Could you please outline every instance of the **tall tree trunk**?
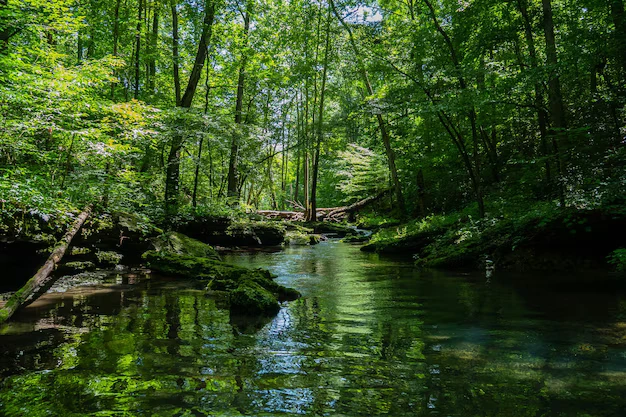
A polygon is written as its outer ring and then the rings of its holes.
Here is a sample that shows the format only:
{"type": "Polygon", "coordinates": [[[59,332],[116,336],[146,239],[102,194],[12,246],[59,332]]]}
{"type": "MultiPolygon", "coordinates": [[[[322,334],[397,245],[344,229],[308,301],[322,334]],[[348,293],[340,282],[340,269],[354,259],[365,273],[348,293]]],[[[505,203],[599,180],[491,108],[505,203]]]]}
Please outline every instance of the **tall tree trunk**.
{"type": "MultiPolygon", "coordinates": [[[[543,88],[541,82],[537,81],[534,85],[534,98],[540,134],[540,148],[542,155],[545,159],[545,168],[546,180],[549,186],[552,182],[550,155],[547,144],[547,130],[548,115],[544,105],[543,88]]],[[[529,52],[532,70],[537,70],[538,66],[538,61],[531,22],[528,12],[528,5],[527,0],[518,0],[518,7],[523,18],[525,35],[526,40],[529,52]]]]}
{"type": "Polygon", "coordinates": [[[623,0],[609,0],[610,4],[611,15],[615,26],[615,31],[614,35],[617,55],[622,68],[622,87],[626,87],[626,15],[623,0]]]}
{"type": "Polygon", "coordinates": [[[77,39],[77,64],[81,64],[83,60],[83,53],[84,47],[83,42],[83,38],[82,34],[80,30],[78,30],[77,39]]]}
{"type": "MultiPolygon", "coordinates": [[[[114,16],[113,39],[113,56],[116,57],[118,56],[119,32],[119,17],[121,0],[116,0],[114,12],[114,16]]],[[[110,97],[112,101],[114,98],[116,82],[115,81],[111,83],[110,90],[110,97]]]]}
{"type": "MultiPolygon", "coordinates": [[[[195,170],[193,191],[192,198],[192,206],[196,209],[197,203],[197,194],[201,161],[203,144],[204,140],[204,135],[202,135],[199,142],[198,147],[196,163],[195,170]]],[[[208,112],[209,100],[210,87],[209,84],[209,65],[206,69],[205,88],[205,98],[204,113],[206,116],[208,112]]],[[[209,177],[209,186],[211,186],[211,174],[209,177]]]]}
{"type": "MultiPolygon", "coordinates": [[[[390,137],[385,122],[381,113],[377,111],[376,118],[378,123],[386,153],[388,164],[394,187],[397,207],[401,213],[405,214],[405,205],[396,165],[395,162],[395,153],[392,147],[390,137]]],[[[350,42],[357,61],[358,69],[369,95],[375,95],[359,50],[350,27],[339,14],[336,8],[333,0],[330,0],[330,5],[333,12],[338,20],[348,33],[350,42]]]]}
{"type": "Polygon", "coordinates": [[[175,98],[176,106],[180,106],[181,98],[181,90],[179,70],[179,44],[178,21],[177,6],[175,2],[177,0],[172,0],[171,4],[172,22],[172,42],[173,64],[173,73],[175,92],[175,98]]]}
{"type": "MultiPolygon", "coordinates": [[[[1,16],[2,14],[0,13],[0,54],[6,53],[8,46],[8,42],[11,37],[12,29],[8,18],[1,16]]],[[[6,9],[8,5],[8,0],[0,0],[0,11],[2,11],[6,9]]]]}
{"type": "MultiPolygon", "coordinates": [[[[203,29],[194,63],[185,92],[180,101],[179,107],[186,108],[190,108],[200,79],[205,60],[206,60],[208,45],[212,35],[212,26],[214,21],[215,11],[215,4],[213,0],[207,0],[205,15],[203,23],[203,29]]],[[[165,191],[165,202],[166,212],[169,214],[175,213],[177,206],[180,171],[180,153],[184,139],[182,135],[176,134],[172,139],[166,170],[165,191]]]]}
{"type": "Polygon", "coordinates": [[[295,188],[294,192],[293,197],[294,202],[298,202],[299,195],[300,179],[300,170],[301,152],[302,140],[301,117],[301,98],[297,101],[296,110],[296,125],[297,129],[296,160],[296,175],[295,188]]]}
{"type": "Polygon", "coordinates": [[[140,61],[141,33],[143,10],[144,0],[138,0],[138,17],[136,29],[135,42],[135,63],[134,61],[135,69],[134,99],[138,99],[139,94],[140,76],[140,61]]]}
{"type": "Polygon", "coordinates": [[[152,93],[155,93],[156,61],[157,56],[158,52],[158,40],[159,18],[159,5],[156,0],[153,3],[153,8],[152,31],[150,40],[151,50],[149,57],[148,70],[148,76],[149,88],[152,93]]]}
{"type": "Polygon", "coordinates": [[[425,184],[423,170],[420,166],[416,178],[416,183],[418,199],[415,212],[419,215],[417,216],[422,218],[426,216],[426,197],[425,184]]]}
{"type": "Polygon", "coordinates": [[[567,138],[567,125],[558,72],[558,61],[551,0],[542,0],[543,12],[543,22],[546,45],[546,55],[547,63],[550,68],[550,72],[548,86],[548,91],[553,132],[552,133],[552,142],[559,174],[558,189],[559,199],[562,207],[565,207],[564,184],[564,172],[563,161],[559,150],[563,144],[563,139],[567,138]]]}
{"type": "Polygon", "coordinates": [[[323,121],[324,111],[325,89],[327,77],[328,62],[330,47],[330,7],[328,9],[325,44],[325,48],[323,66],[322,82],[321,87],[319,109],[319,115],[317,123],[317,130],[315,151],[313,164],[312,180],[310,202],[310,209],[308,221],[315,222],[317,219],[317,203],[316,199],[317,193],[317,187],[319,172],[319,166],[320,152],[323,135],[323,121]]]}
{"type": "MultiPolygon", "coordinates": [[[[250,25],[249,13],[246,10],[243,14],[244,24],[244,50],[242,54],[238,77],[235,112],[235,125],[242,125],[242,112],[245,81],[247,58],[247,53],[245,49],[248,43],[248,36],[250,25]]],[[[236,131],[233,135],[231,141],[231,146],[229,162],[228,177],[228,197],[238,198],[238,164],[239,136],[240,132],[236,131]]]]}

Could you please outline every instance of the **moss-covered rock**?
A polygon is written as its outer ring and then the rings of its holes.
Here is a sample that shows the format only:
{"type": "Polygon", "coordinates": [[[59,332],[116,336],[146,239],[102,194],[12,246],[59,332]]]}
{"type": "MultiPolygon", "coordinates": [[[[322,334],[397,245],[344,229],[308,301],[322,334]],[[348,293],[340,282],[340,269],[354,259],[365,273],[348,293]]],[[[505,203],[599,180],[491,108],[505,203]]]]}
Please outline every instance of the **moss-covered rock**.
{"type": "Polygon", "coordinates": [[[148,251],[143,256],[150,268],[163,274],[195,279],[208,282],[206,287],[208,291],[229,292],[230,308],[238,313],[259,314],[273,314],[279,309],[279,301],[285,301],[297,299],[300,295],[297,291],[283,286],[273,281],[274,276],[268,271],[263,269],[250,269],[229,264],[213,259],[153,251],[148,251]]]}
{"type": "Polygon", "coordinates": [[[276,298],[272,293],[255,282],[246,280],[239,284],[230,294],[230,302],[231,310],[237,313],[248,314],[254,314],[269,315],[277,313],[280,308],[276,298]]]}
{"type": "Polygon", "coordinates": [[[285,240],[289,245],[299,246],[314,245],[320,242],[321,238],[320,234],[308,234],[304,232],[297,230],[293,230],[287,232],[285,240]]]}
{"type": "Polygon", "coordinates": [[[361,243],[369,241],[370,237],[366,235],[362,234],[359,234],[351,233],[347,235],[342,239],[342,242],[347,243],[361,243]]]}
{"type": "Polygon", "coordinates": [[[173,229],[193,238],[198,239],[209,244],[229,247],[236,246],[277,246],[283,243],[285,238],[286,227],[283,222],[250,220],[244,218],[232,219],[225,217],[193,217],[176,222],[170,225],[173,229]]]}
{"type": "Polygon", "coordinates": [[[115,266],[121,263],[122,258],[123,260],[123,255],[113,251],[98,251],[96,254],[97,261],[99,266],[115,266]]]}
{"type": "Polygon", "coordinates": [[[180,255],[185,255],[195,257],[207,258],[215,260],[220,260],[220,256],[211,246],[200,241],[189,237],[181,233],[170,231],[150,239],[155,251],[163,253],[168,253],[180,255]]]}
{"type": "Polygon", "coordinates": [[[96,266],[93,262],[87,261],[73,261],[71,262],[67,262],[62,264],[58,266],[57,270],[55,272],[59,275],[66,275],[75,274],[83,272],[95,270],[96,266]]]}
{"type": "Polygon", "coordinates": [[[73,245],[92,248],[97,251],[107,252],[111,251],[123,255],[126,263],[130,264],[139,263],[143,253],[151,248],[150,239],[164,232],[154,225],[147,217],[136,214],[123,212],[117,212],[109,214],[94,215],[87,219],[79,234],[74,238],[73,245]]]}

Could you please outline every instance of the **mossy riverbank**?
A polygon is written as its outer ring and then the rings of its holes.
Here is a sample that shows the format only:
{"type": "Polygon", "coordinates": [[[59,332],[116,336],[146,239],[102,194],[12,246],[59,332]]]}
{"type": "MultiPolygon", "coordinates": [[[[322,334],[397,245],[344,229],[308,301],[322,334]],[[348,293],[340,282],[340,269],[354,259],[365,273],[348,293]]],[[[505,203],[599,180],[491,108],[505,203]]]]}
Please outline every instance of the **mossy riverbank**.
{"type": "Polygon", "coordinates": [[[465,269],[483,268],[486,263],[501,269],[521,271],[536,270],[568,270],[582,268],[620,268],[620,248],[626,247],[626,210],[622,205],[590,209],[551,209],[544,206],[531,209],[522,214],[477,220],[460,214],[444,216],[435,216],[380,230],[374,234],[370,242],[363,246],[362,250],[387,254],[404,254],[414,256],[417,265],[430,268],[465,269]]]}
{"type": "MultiPolygon", "coordinates": [[[[208,244],[176,231],[166,231],[154,224],[147,217],[126,213],[110,213],[93,216],[75,238],[70,249],[55,273],[57,276],[79,274],[101,268],[123,269],[146,266],[155,272],[169,276],[197,280],[206,288],[207,294],[219,295],[227,299],[230,310],[239,315],[259,316],[275,314],[281,302],[298,298],[298,292],[275,283],[270,271],[246,269],[222,262],[217,251],[208,244]]],[[[220,236],[225,236],[225,243],[254,243],[253,246],[283,243],[287,232],[287,225],[271,222],[237,220],[228,222],[224,219],[207,218],[200,221],[184,223],[184,228],[179,223],[177,228],[196,230],[201,236],[207,232],[206,224],[218,224],[211,234],[211,240],[221,244],[220,236]]],[[[48,246],[53,245],[57,237],[57,230],[62,231],[63,219],[41,219],[30,214],[20,222],[27,228],[15,229],[6,228],[2,245],[9,252],[15,247],[19,247],[20,251],[36,252],[42,255],[33,263],[33,268],[22,268],[13,288],[19,288],[19,279],[26,281],[39,265],[38,259],[46,256],[48,246]]],[[[306,234],[310,230],[297,226],[297,230],[306,234]]]]}

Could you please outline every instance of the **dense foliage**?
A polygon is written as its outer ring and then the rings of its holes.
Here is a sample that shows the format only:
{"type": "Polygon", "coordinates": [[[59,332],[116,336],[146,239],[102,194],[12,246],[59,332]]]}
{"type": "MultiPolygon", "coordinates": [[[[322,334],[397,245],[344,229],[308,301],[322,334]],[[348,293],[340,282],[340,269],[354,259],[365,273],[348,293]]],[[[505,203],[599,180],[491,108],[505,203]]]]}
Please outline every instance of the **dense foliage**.
{"type": "Polygon", "coordinates": [[[626,100],[626,19],[623,0],[419,1],[345,1],[207,0],[202,2],[149,0],[92,0],[80,3],[68,0],[4,0],[0,2],[0,206],[5,225],[27,211],[44,219],[72,211],[86,202],[101,199],[109,208],[143,212],[154,217],[194,211],[208,214],[228,207],[284,209],[302,204],[313,221],[316,207],[331,207],[359,200],[387,188],[393,188],[393,207],[399,217],[421,217],[466,209],[473,218],[523,211],[531,205],[590,208],[618,201],[626,190],[625,104],[626,100]]]}

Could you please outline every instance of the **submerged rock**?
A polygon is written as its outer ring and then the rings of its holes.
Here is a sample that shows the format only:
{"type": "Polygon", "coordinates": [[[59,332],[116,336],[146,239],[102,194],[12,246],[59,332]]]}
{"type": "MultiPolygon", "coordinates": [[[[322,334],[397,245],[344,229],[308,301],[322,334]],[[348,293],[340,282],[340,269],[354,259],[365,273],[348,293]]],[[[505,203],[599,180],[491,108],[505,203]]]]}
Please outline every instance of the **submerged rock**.
{"type": "Polygon", "coordinates": [[[208,282],[206,287],[208,291],[215,291],[228,292],[231,310],[240,314],[258,315],[263,314],[274,314],[280,309],[279,302],[297,299],[300,295],[298,291],[283,286],[273,281],[274,276],[268,271],[263,269],[249,269],[225,263],[214,259],[154,251],[148,251],[143,256],[152,270],[168,275],[195,279],[208,282]]]}

